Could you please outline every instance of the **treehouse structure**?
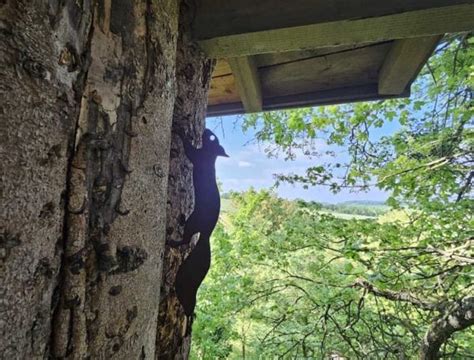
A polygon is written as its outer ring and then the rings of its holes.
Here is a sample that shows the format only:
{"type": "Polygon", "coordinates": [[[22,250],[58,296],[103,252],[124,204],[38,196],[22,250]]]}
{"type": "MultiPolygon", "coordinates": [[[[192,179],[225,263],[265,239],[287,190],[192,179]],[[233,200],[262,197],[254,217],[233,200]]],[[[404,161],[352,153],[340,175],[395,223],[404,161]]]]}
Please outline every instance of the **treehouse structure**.
{"type": "Polygon", "coordinates": [[[200,0],[198,5],[193,26],[193,34],[206,54],[218,60],[212,76],[208,100],[207,116],[215,116],[255,112],[297,107],[331,104],[409,96],[411,84],[445,33],[472,31],[474,22],[474,0],[468,0],[329,0],[225,0],[200,0]]]}

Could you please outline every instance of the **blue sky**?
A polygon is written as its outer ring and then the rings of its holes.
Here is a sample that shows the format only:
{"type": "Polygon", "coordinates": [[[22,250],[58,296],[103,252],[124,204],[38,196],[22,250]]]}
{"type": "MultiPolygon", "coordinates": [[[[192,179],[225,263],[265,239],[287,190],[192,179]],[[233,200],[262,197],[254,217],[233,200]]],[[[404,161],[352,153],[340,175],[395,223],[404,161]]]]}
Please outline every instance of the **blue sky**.
{"type": "MultiPolygon", "coordinates": [[[[316,158],[311,159],[301,156],[294,160],[285,161],[282,157],[278,158],[268,158],[265,154],[262,146],[254,142],[254,131],[243,133],[239,123],[242,119],[234,116],[214,118],[207,118],[206,126],[214,132],[230,157],[226,158],[219,157],[216,166],[217,177],[222,184],[224,193],[230,190],[241,191],[252,187],[256,189],[269,188],[273,186],[275,182],[273,174],[278,173],[303,173],[306,168],[322,161],[316,158]]],[[[314,187],[304,190],[302,186],[285,184],[279,186],[276,190],[279,196],[290,199],[299,198],[321,202],[334,203],[356,200],[371,200],[382,201],[388,198],[386,194],[376,189],[366,192],[357,192],[343,191],[337,194],[333,194],[326,187],[314,187]]],[[[317,145],[321,151],[327,146],[323,143],[317,145]]],[[[393,127],[384,131],[393,131],[393,127]]]]}

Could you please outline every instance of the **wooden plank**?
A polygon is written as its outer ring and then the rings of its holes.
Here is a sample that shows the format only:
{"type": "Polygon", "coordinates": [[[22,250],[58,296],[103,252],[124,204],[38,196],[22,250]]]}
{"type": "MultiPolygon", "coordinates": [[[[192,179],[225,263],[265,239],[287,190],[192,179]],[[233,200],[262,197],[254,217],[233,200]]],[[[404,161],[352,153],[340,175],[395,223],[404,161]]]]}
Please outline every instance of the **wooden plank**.
{"type": "MultiPolygon", "coordinates": [[[[378,94],[378,85],[375,83],[367,85],[342,88],[303,94],[278,97],[268,99],[264,99],[263,107],[263,111],[269,111],[299,107],[330,105],[355,102],[397,98],[410,96],[409,90],[397,95],[382,95],[378,94]]],[[[241,103],[230,103],[211,106],[207,107],[207,116],[210,117],[230,115],[244,114],[245,110],[241,103]]]]}
{"type": "Polygon", "coordinates": [[[216,77],[228,75],[232,74],[232,71],[228,62],[226,59],[218,59],[216,65],[212,74],[212,77],[216,77]]]}
{"type": "MultiPolygon", "coordinates": [[[[304,51],[289,52],[281,53],[265,54],[259,55],[254,58],[257,68],[265,66],[275,65],[283,63],[286,63],[319,56],[328,55],[334,53],[356,49],[361,46],[354,45],[324,48],[304,51]]],[[[230,75],[232,72],[229,62],[225,59],[218,59],[211,78],[230,75]]]]}
{"type": "Polygon", "coordinates": [[[252,57],[239,57],[237,58],[232,58],[228,59],[233,74],[235,78],[238,91],[242,102],[247,112],[257,112],[262,110],[262,95],[260,81],[258,71],[254,61],[252,57]]]}
{"type": "Polygon", "coordinates": [[[366,85],[334,89],[317,92],[271,98],[264,101],[264,111],[309,106],[333,105],[349,103],[353,102],[366,101],[397,98],[402,97],[408,97],[410,94],[408,90],[401,94],[393,95],[382,95],[378,94],[378,87],[376,83],[366,85]]]}
{"type": "Polygon", "coordinates": [[[300,51],[295,51],[274,53],[260,54],[255,56],[255,61],[258,68],[267,66],[276,65],[317,57],[353,50],[361,47],[364,45],[348,45],[344,46],[330,47],[323,48],[300,51]]]}
{"type": "Polygon", "coordinates": [[[211,82],[208,95],[208,105],[214,105],[226,103],[240,102],[240,97],[235,83],[235,79],[233,75],[222,76],[211,79],[211,82]]]}
{"type": "Polygon", "coordinates": [[[294,0],[290,1],[285,0],[200,0],[196,2],[196,15],[193,22],[193,32],[196,39],[202,40],[223,36],[286,28],[305,25],[326,23],[335,21],[352,20],[389,15],[418,10],[472,3],[472,0],[294,0]]]}
{"type": "Polygon", "coordinates": [[[215,117],[220,116],[237,115],[244,114],[245,110],[242,103],[240,102],[236,102],[234,103],[230,103],[214,105],[210,105],[208,104],[206,115],[206,117],[215,117]]]}
{"type": "Polygon", "coordinates": [[[207,55],[214,58],[247,56],[251,55],[276,52],[304,50],[325,47],[376,42],[381,42],[389,40],[436,35],[452,32],[469,31],[474,29],[474,1],[468,4],[449,6],[424,10],[419,10],[372,18],[366,18],[348,21],[346,20],[300,26],[295,27],[217,37],[212,39],[199,41],[200,45],[207,55]]]}
{"type": "Polygon", "coordinates": [[[378,72],[393,43],[388,42],[355,50],[288,63],[281,65],[260,68],[260,74],[262,86],[262,90],[265,98],[271,97],[327,90],[337,88],[342,88],[368,84],[378,82],[378,72]]]}
{"type": "Polygon", "coordinates": [[[390,94],[394,95],[402,92],[409,87],[427,60],[434,50],[441,38],[440,36],[427,37],[396,40],[386,58],[379,75],[379,84],[378,88],[379,94],[389,95],[390,94]]]}

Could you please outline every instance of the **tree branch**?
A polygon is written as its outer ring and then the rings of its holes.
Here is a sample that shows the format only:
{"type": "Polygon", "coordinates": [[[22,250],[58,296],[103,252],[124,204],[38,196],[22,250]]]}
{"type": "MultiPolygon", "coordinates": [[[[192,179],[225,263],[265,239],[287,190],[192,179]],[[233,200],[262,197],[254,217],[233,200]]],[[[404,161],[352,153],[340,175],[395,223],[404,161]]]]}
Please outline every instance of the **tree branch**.
{"type": "Polygon", "coordinates": [[[463,330],[473,325],[474,325],[474,297],[468,297],[453,303],[441,318],[436,319],[431,325],[424,337],[420,351],[420,360],[434,360],[440,358],[439,352],[440,348],[455,332],[463,330]]]}
{"type": "Polygon", "coordinates": [[[463,197],[466,192],[470,189],[471,183],[474,177],[474,171],[471,171],[465,183],[461,188],[459,192],[457,197],[456,202],[459,202],[463,197]]]}
{"type": "Polygon", "coordinates": [[[367,290],[367,292],[379,297],[394,301],[405,302],[409,303],[419,308],[426,310],[435,310],[439,309],[439,305],[432,303],[426,302],[419,299],[409,293],[403,292],[397,292],[389,290],[382,290],[377,288],[368,282],[362,279],[358,279],[352,286],[355,287],[359,287],[367,290]]]}

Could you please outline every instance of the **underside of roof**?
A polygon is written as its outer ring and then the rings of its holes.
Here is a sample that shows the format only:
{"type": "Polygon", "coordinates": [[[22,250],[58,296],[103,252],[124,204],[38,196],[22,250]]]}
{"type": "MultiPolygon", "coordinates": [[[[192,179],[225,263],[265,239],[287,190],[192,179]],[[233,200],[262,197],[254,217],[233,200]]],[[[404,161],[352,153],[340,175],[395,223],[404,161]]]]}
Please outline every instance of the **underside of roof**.
{"type": "Polygon", "coordinates": [[[474,0],[330,0],[225,0],[199,0],[193,25],[194,35],[204,52],[218,60],[212,76],[208,101],[208,116],[215,116],[282,109],[287,108],[409,96],[411,84],[445,33],[472,31],[474,27],[474,0]]]}

